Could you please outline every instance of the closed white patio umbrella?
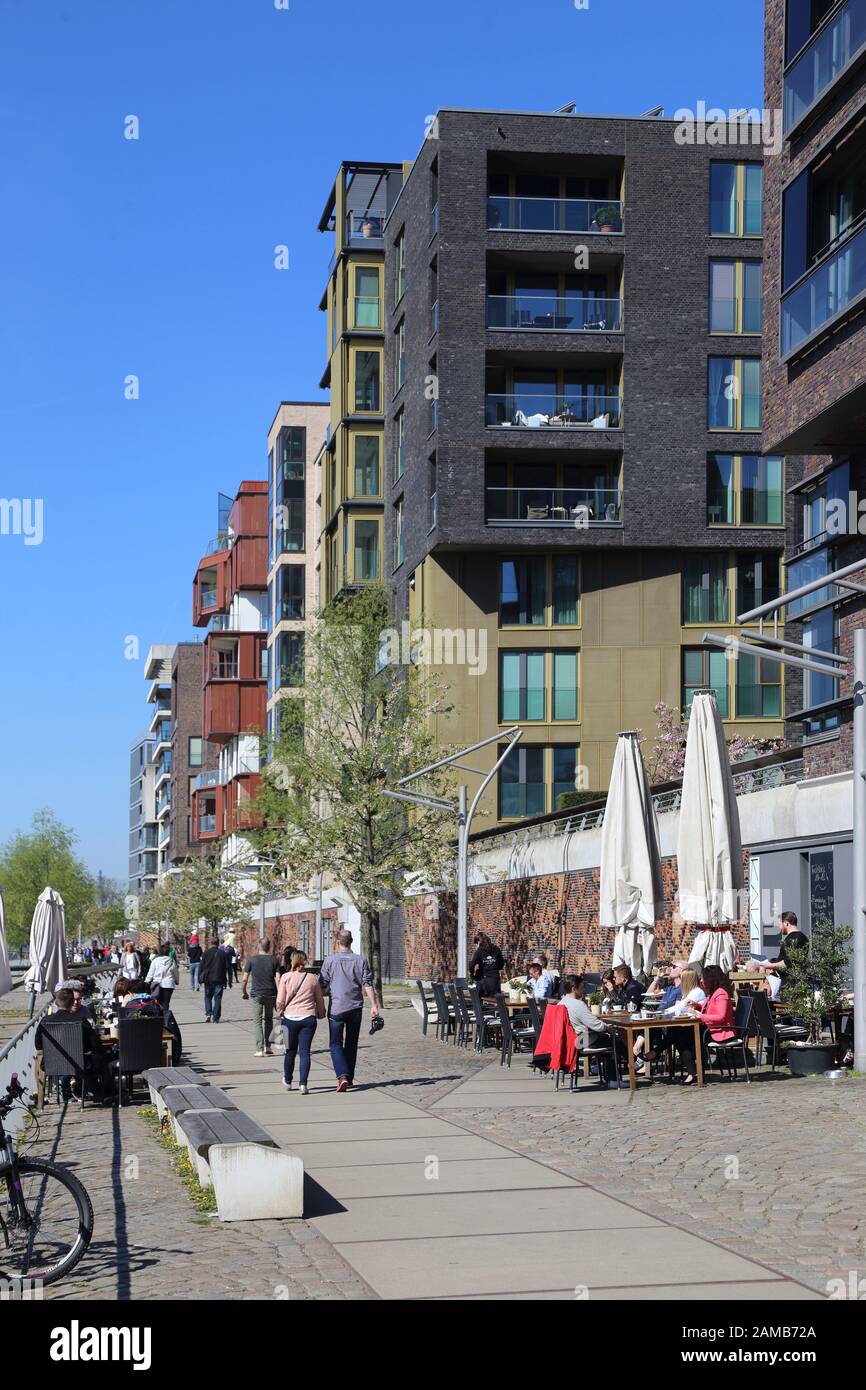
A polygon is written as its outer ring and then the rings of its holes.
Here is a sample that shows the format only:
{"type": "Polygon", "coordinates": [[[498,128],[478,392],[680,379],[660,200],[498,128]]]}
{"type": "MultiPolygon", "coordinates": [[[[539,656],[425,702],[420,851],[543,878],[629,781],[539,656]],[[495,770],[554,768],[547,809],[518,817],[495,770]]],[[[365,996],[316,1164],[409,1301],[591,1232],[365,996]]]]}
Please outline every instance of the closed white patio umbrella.
{"type": "Polygon", "coordinates": [[[9,965],[8,951],[5,928],[4,906],[2,888],[0,888],[0,997],[12,989],[12,977],[9,965]]]}
{"type": "Polygon", "coordinates": [[[714,691],[695,692],[688,729],[678,834],[679,907],[682,919],[701,928],[692,946],[689,959],[731,970],[736,960],[736,950],[730,926],[738,920],[744,877],[739,818],[732,774],[723,729],[714,691]]]}
{"type": "Polygon", "coordinates": [[[31,993],[31,1015],[37,994],[47,991],[52,991],[60,980],[66,976],[65,922],[65,907],[60,894],[47,886],[38,898],[31,925],[29,950],[30,966],[24,981],[25,990],[31,993]]]}
{"type": "Polygon", "coordinates": [[[602,830],[599,919],[601,926],[616,928],[613,963],[629,965],[634,975],[650,970],[656,956],[655,923],[663,911],[663,886],[657,822],[637,733],[627,732],[619,735],[616,749],[602,830]]]}

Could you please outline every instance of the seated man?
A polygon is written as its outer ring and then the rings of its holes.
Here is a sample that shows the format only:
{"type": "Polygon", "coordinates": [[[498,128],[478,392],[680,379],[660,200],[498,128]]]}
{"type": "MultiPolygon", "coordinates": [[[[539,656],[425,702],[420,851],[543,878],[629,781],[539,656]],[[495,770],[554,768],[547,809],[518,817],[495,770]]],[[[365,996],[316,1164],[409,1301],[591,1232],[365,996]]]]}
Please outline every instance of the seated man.
{"type": "MultiPolygon", "coordinates": [[[[571,1023],[580,1045],[581,1050],[591,1047],[605,1047],[610,1045],[610,1033],[609,1026],[601,1017],[594,1015],[585,1001],[585,982],[582,974],[564,976],[560,1001],[568,1012],[571,1023]]],[[[612,1079],[603,1059],[599,1059],[599,1079],[610,1083],[612,1079]]],[[[618,1044],[619,1040],[615,1038],[613,1043],[618,1044]]]]}
{"type": "Polygon", "coordinates": [[[543,1000],[550,999],[553,994],[553,979],[550,974],[544,972],[539,962],[535,961],[529,965],[529,977],[528,981],[536,1000],[543,1000]]]}
{"type": "Polygon", "coordinates": [[[633,977],[631,969],[627,964],[615,965],[613,972],[614,978],[614,988],[610,997],[614,1008],[624,1011],[628,1010],[629,1004],[633,1002],[634,1010],[640,1010],[644,991],[640,983],[633,977]]]}
{"type": "MultiPolygon", "coordinates": [[[[55,993],[55,1008],[46,1022],[57,1023],[74,1022],[83,1029],[85,1080],[94,1092],[98,1088],[101,1096],[105,1096],[108,1068],[98,1033],[90,1020],[74,1007],[74,992],[69,989],[61,989],[55,993]]],[[[40,1022],[36,1030],[35,1045],[38,1052],[43,1050],[44,1025],[40,1022]]],[[[66,1077],[59,1079],[65,1093],[69,1083],[66,1077]]]]}

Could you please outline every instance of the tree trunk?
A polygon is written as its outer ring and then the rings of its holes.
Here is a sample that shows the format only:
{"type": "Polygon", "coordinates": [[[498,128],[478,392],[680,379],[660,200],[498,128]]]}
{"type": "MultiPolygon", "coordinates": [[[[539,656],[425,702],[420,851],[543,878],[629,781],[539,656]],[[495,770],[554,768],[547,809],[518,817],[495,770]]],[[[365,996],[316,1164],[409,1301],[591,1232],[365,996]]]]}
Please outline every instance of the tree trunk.
{"type": "Polygon", "coordinates": [[[362,930],[362,953],[368,958],[373,978],[373,987],[378,1003],[382,1006],[381,942],[380,933],[380,916],[378,911],[364,909],[361,914],[362,930]]]}

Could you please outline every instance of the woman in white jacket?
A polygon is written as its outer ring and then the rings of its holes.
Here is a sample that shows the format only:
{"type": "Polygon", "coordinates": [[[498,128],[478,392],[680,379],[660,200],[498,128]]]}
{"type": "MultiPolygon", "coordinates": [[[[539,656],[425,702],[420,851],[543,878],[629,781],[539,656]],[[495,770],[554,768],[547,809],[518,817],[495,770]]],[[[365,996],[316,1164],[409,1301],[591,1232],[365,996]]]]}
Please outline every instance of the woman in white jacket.
{"type": "Polygon", "coordinates": [[[150,986],[152,995],[161,1005],[166,1015],[168,1014],[171,997],[178,983],[178,969],[176,960],[171,957],[169,944],[163,944],[153,959],[145,983],[150,986]]]}

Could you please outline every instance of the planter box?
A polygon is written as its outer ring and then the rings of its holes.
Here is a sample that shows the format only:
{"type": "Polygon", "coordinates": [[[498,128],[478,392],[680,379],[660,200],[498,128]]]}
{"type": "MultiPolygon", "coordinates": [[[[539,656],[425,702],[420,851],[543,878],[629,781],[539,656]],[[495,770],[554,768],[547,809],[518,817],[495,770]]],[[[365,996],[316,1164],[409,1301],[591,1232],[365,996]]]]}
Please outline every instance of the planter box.
{"type": "Polygon", "coordinates": [[[835,1044],[790,1043],[787,1048],[786,1059],[791,1075],[800,1076],[821,1074],[835,1065],[837,1050],[835,1044]]]}

